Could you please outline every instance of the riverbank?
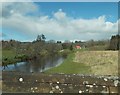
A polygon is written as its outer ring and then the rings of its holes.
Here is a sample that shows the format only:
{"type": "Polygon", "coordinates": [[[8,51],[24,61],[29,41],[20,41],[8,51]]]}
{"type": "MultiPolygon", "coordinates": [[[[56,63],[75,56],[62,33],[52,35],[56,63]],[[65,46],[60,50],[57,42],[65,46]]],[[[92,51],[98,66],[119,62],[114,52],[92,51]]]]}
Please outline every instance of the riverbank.
{"type": "Polygon", "coordinates": [[[79,51],[75,50],[77,51],[73,52],[69,55],[68,56],[60,66],[52,68],[52,69],[45,71],[45,73],[59,73],[74,74],[72,73],[79,74],[86,74],[103,75],[118,75],[118,51],[95,51],[81,50],[77,50],[79,51]]]}
{"type": "MultiPolygon", "coordinates": [[[[61,56],[66,56],[66,58],[62,64],[56,67],[56,66],[44,72],[45,73],[49,73],[49,74],[53,73],[57,73],[74,74],[86,74],[103,75],[117,75],[118,73],[118,51],[90,51],[82,49],[80,50],[76,50],[72,51],[68,50],[61,50],[58,54],[61,56]]],[[[15,52],[11,51],[3,51],[3,54],[7,56],[9,60],[10,59],[13,59],[14,63],[18,61],[19,60],[15,60],[14,58],[15,52]]],[[[38,61],[37,61],[36,65],[37,64],[41,67],[38,61]]],[[[8,60],[5,62],[9,62],[8,60]]]]}
{"type": "Polygon", "coordinates": [[[75,74],[73,73],[78,74],[89,74],[89,72],[90,68],[89,70],[90,67],[84,64],[80,64],[76,62],[73,61],[75,56],[75,53],[77,52],[71,52],[60,66],[56,67],[53,68],[46,71],[44,72],[47,73],[60,73],[71,74],[75,74]]]}
{"type": "Polygon", "coordinates": [[[37,54],[32,53],[34,54],[30,55],[32,54],[28,54],[28,55],[24,53],[18,54],[14,51],[16,50],[9,49],[11,50],[4,50],[6,49],[2,50],[2,58],[1,56],[2,62],[2,66],[6,67],[8,65],[17,64],[15,63],[25,62],[38,59],[47,59],[47,58],[52,56],[56,56],[59,55],[57,56],[61,55],[60,56],[68,54],[66,53],[68,52],[61,53],[57,52],[52,54],[46,51],[42,51],[41,54],[35,55],[37,54]]]}
{"type": "Polygon", "coordinates": [[[20,54],[18,55],[16,54],[15,50],[13,50],[11,49],[11,50],[2,50],[2,66],[6,66],[11,64],[16,64],[18,62],[24,61],[26,59],[26,56],[23,55],[23,54],[20,55],[20,54]],[[17,56],[16,55],[17,55],[17,56]]]}

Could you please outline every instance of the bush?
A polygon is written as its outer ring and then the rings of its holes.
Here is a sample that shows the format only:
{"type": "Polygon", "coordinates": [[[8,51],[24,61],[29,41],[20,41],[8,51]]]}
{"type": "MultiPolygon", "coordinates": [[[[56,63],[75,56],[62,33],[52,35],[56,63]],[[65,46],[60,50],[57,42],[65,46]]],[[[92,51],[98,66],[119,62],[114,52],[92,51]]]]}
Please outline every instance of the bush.
{"type": "Polygon", "coordinates": [[[71,51],[69,49],[65,49],[61,51],[60,54],[61,55],[65,57],[67,57],[69,53],[70,55],[71,51]]]}

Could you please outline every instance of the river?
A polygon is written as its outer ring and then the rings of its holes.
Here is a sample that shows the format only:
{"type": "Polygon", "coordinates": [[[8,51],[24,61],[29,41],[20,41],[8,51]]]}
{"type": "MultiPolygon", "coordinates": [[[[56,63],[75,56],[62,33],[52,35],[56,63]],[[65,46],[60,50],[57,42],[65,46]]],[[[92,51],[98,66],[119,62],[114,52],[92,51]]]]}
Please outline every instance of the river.
{"type": "Polygon", "coordinates": [[[28,72],[43,72],[54,67],[56,67],[63,63],[63,62],[65,58],[64,57],[56,56],[54,57],[50,57],[44,58],[33,60],[26,62],[19,62],[15,64],[8,65],[7,68],[6,66],[4,70],[4,68],[0,66],[0,70],[9,71],[13,71],[28,72]]]}

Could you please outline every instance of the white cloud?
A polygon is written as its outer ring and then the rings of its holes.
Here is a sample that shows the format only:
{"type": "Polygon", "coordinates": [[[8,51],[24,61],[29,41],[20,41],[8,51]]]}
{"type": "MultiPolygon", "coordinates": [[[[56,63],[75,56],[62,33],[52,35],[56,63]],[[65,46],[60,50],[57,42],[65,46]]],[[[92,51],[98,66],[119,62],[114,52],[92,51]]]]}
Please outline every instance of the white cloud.
{"type": "MultiPolygon", "coordinates": [[[[3,10],[5,10],[9,13],[9,17],[7,14],[8,17],[3,17],[3,27],[6,28],[12,29],[17,32],[23,32],[28,35],[31,36],[35,36],[35,38],[37,34],[45,34],[48,38],[49,39],[64,40],[68,39],[69,40],[79,39],[82,40],[95,39],[106,38],[113,34],[117,33],[118,29],[118,22],[114,23],[106,21],[106,17],[105,16],[101,16],[97,18],[89,19],[83,19],[81,18],[75,19],[66,15],[68,14],[62,11],[64,10],[60,9],[57,12],[53,13],[53,17],[50,17],[46,15],[44,16],[36,17],[30,16],[26,16],[25,14],[30,12],[34,12],[34,10],[37,10],[37,6],[34,5],[36,4],[30,3],[17,3],[19,4],[15,6],[10,9],[7,9],[7,6],[12,6],[13,3],[6,5],[8,4],[6,4],[3,10]]],[[[2,19],[2,18],[0,19],[1,21],[2,19]]]]}
{"type": "Polygon", "coordinates": [[[59,9],[58,12],[54,13],[54,17],[58,20],[61,20],[66,19],[66,13],[63,12],[62,9],[59,9]]]}
{"type": "Polygon", "coordinates": [[[0,15],[1,13],[3,17],[7,17],[10,16],[15,13],[19,13],[23,15],[25,15],[29,13],[33,13],[38,11],[38,8],[34,3],[30,2],[17,2],[11,3],[13,2],[6,2],[8,3],[5,2],[3,3],[2,4],[2,12],[0,12],[0,15]]]}

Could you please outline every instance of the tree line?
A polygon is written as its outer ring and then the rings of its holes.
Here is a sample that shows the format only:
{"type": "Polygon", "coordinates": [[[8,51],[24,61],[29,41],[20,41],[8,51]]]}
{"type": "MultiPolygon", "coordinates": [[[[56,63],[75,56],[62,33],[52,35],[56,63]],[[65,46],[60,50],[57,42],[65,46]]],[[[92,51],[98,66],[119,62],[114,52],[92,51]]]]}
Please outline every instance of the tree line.
{"type": "Polygon", "coordinates": [[[23,53],[25,53],[31,55],[43,55],[49,53],[49,54],[53,54],[59,51],[60,50],[64,49],[68,49],[73,50],[76,45],[80,45],[82,47],[91,49],[90,48],[96,49],[98,46],[101,50],[101,47],[104,47],[104,50],[119,50],[120,44],[120,35],[116,35],[112,36],[110,40],[100,40],[96,41],[92,40],[86,41],[85,42],[79,41],[72,42],[68,41],[63,42],[61,41],[53,41],[55,40],[46,41],[46,36],[43,34],[39,35],[38,35],[36,39],[37,40],[35,40],[32,42],[22,42],[10,39],[12,40],[8,41],[3,41],[2,39],[2,48],[5,49],[12,49],[16,51],[16,54],[23,53]]]}
{"type": "Polygon", "coordinates": [[[109,49],[112,50],[119,50],[120,48],[120,35],[115,35],[111,37],[110,42],[109,49]]]}

